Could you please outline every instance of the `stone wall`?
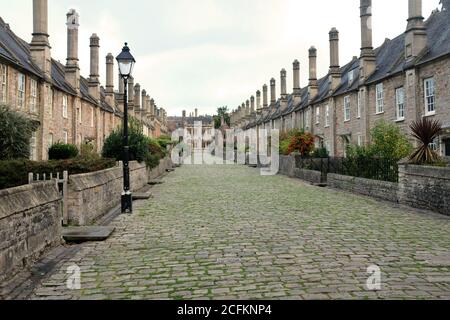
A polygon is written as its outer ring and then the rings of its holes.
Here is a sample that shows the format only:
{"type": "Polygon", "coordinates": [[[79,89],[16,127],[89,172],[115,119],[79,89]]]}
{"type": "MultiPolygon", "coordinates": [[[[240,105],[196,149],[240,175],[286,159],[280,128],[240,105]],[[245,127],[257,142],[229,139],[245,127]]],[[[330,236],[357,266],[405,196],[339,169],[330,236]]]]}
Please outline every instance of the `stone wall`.
{"type": "MultiPolygon", "coordinates": [[[[70,225],[86,225],[90,224],[120,204],[121,194],[123,190],[123,170],[121,165],[117,167],[101,171],[90,173],[70,176],[68,186],[68,216],[70,225]]],[[[135,162],[130,162],[130,182],[132,191],[138,190],[144,187],[148,181],[148,175],[146,165],[135,162]]]]}
{"type": "Polygon", "coordinates": [[[322,177],[322,173],[318,171],[314,171],[310,170],[295,168],[294,171],[294,177],[298,178],[305,181],[309,182],[313,184],[320,184],[324,182],[322,177]]]}
{"type": "Polygon", "coordinates": [[[394,202],[398,202],[398,197],[397,195],[399,187],[397,183],[383,181],[371,180],[367,179],[341,175],[335,174],[327,174],[327,183],[329,187],[339,189],[372,197],[390,201],[394,202]]]}
{"type": "Polygon", "coordinates": [[[279,160],[279,174],[284,175],[291,177],[295,177],[295,173],[294,171],[296,167],[296,162],[295,157],[291,156],[288,156],[280,155],[279,160]]]}
{"type": "Polygon", "coordinates": [[[0,190],[0,281],[7,278],[12,275],[15,271],[27,266],[36,261],[47,249],[58,246],[61,242],[62,208],[61,197],[55,182],[49,181],[47,182],[37,183],[4,190],[0,190]]]}
{"type": "Polygon", "coordinates": [[[419,208],[432,210],[446,215],[450,215],[450,168],[429,167],[412,165],[399,165],[399,199],[401,203],[414,207],[419,208]]]}
{"type": "Polygon", "coordinates": [[[160,160],[160,162],[159,166],[153,169],[148,172],[148,180],[151,181],[156,179],[165,173],[167,169],[170,169],[174,166],[170,157],[166,157],[166,158],[160,160]]]}

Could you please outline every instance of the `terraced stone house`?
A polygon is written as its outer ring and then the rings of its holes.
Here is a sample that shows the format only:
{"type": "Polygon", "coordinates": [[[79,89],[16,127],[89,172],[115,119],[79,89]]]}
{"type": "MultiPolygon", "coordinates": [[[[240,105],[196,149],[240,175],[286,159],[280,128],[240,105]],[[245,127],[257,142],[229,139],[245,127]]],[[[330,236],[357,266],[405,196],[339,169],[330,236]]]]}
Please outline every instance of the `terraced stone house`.
{"type": "MultiPolygon", "coordinates": [[[[30,43],[18,37],[0,17],[0,103],[28,116],[38,124],[38,129],[33,135],[30,145],[32,160],[46,160],[49,146],[58,141],[79,145],[86,142],[92,143],[99,153],[107,136],[122,122],[123,108],[123,81],[119,81],[119,91],[114,91],[114,57],[110,53],[106,58],[106,87],[100,86],[99,65],[100,38],[94,33],[90,39],[90,74],[87,79],[80,75],[78,48],[79,15],[74,9],[70,10],[67,15],[67,57],[65,65],[52,58],[48,30],[48,0],[33,0],[33,28],[32,39],[30,43]]],[[[141,121],[145,135],[157,136],[167,132],[166,113],[164,109],[156,107],[154,101],[142,90],[142,104],[139,84],[130,81],[129,109],[132,117],[141,121]]]]}
{"type": "Polygon", "coordinates": [[[275,78],[270,81],[271,93],[270,103],[267,102],[267,85],[263,87],[263,104],[257,103],[256,111],[244,104],[232,112],[232,126],[246,130],[251,128],[264,129],[274,128],[285,131],[295,128],[302,128],[314,134],[317,147],[325,147],[333,156],[344,156],[347,144],[363,145],[370,142],[370,131],[378,120],[384,119],[397,125],[410,137],[409,127],[412,121],[425,117],[440,120],[445,131],[431,146],[443,156],[450,156],[450,0],[441,0],[442,10],[436,10],[425,20],[422,14],[422,0],[409,0],[409,14],[406,31],[392,40],[388,39],[378,48],[373,49],[371,24],[372,10],[372,0],[360,0],[361,36],[361,51],[359,56],[342,66],[339,60],[339,31],[333,27],[329,33],[330,49],[330,68],[328,74],[318,80],[316,72],[317,51],[313,46],[309,51],[309,82],[307,87],[300,88],[299,64],[297,60],[293,64],[294,89],[290,95],[286,91],[286,70],[281,70],[281,96],[276,100],[275,78]]]}

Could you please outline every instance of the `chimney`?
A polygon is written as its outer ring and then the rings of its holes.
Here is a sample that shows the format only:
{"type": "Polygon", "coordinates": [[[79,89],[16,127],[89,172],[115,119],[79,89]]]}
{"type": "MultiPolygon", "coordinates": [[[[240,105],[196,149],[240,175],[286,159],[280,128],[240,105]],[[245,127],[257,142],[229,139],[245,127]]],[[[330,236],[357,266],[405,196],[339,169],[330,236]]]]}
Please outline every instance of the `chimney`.
{"type": "Polygon", "coordinates": [[[145,89],[144,88],[141,92],[141,104],[142,104],[141,108],[143,112],[146,112],[147,110],[147,103],[146,96],[147,98],[147,93],[145,89]]]}
{"type": "Polygon", "coordinates": [[[286,109],[288,104],[287,85],[286,81],[287,73],[285,69],[283,68],[280,73],[281,93],[281,108],[282,110],[286,109]]]}
{"type": "Polygon", "coordinates": [[[78,36],[79,20],[79,16],[75,9],[70,9],[67,15],[67,58],[65,74],[66,80],[78,93],[80,89],[80,71],[78,63],[78,36]]]}
{"type": "Polygon", "coordinates": [[[253,114],[255,113],[255,97],[253,96],[251,96],[250,101],[250,113],[253,114]]]}
{"type": "Polygon", "coordinates": [[[311,99],[316,96],[318,91],[317,72],[317,50],[314,46],[309,49],[309,88],[308,86],[309,94],[309,100],[313,100],[311,99]]]}
{"type": "Polygon", "coordinates": [[[185,119],[186,117],[186,112],[184,109],[182,112],[182,118],[185,119]]]}
{"type": "Polygon", "coordinates": [[[134,106],[136,110],[141,110],[141,88],[139,83],[137,83],[134,87],[134,106]]]}
{"type": "Polygon", "coordinates": [[[246,116],[246,107],[245,103],[242,103],[241,110],[241,120],[243,120],[246,116]]]}
{"type": "Polygon", "coordinates": [[[360,81],[363,82],[374,72],[376,65],[376,60],[373,48],[372,39],[372,0],[360,0],[361,41],[360,73],[360,81]]]}
{"type": "Polygon", "coordinates": [[[113,54],[109,53],[106,57],[106,86],[105,90],[107,96],[114,96],[114,59],[113,54]]]}
{"type": "Polygon", "coordinates": [[[333,92],[340,84],[341,80],[341,76],[339,60],[339,33],[336,28],[332,28],[329,33],[330,49],[330,68],[331,84],[330,88],[333,92]]]}
{"type": "Polygon", "coordinates": [[[250,116],[251,112],[250,107],[250,102],[248,99],[246,102],[245,114],[246,116],[250,116]]]}
{"type": "Polygon", "coordinates": [[[150,113],[153,117],[154,116],[156,115],[156,107],[155,100],[149,96],[148,97],[149,101],[150,113]]]}
{"type": "Polygon", "coordinates": [[[263,109],[267,109],[268,105],[268,87],[265,83],[263,86],[263,109]]]}
{"type": "Polygon", "coordinates": [[[261,103],[261,92],[259,89],[256,93],[256,109],[258,113],[260,113],[262,108],[261,103]]]}
{"type": "Polygon", "coordinates": [[[131,75],[130,78],[128,80],[128,105],[129,109],[133,110],[134,104],[134,79],[131,75]]]}
{"type": "Polygon", "coordinates": [[[409,0],[409,15],[405,41],[405,55],[406,59],[410,59],[418,57],[427,46],[427,33],[422,14],[422,0],[409,0]]]}
{"type": "Polygon", "coordinates": [[[100,93],[99,70],[99,50],[100,46],[99,44],[100,38],[94,33],[90,38],[90,75],[88,80],[89,94],[93,97],[100,103],[100,93]]]}
{"type": "Polygon", "coordinates": [[[272,105],[276,103],[276,81],[273,77],[270,81],[271,98],[270,104],[272,105]]]}
{"type": "Polygon", "coordinates": [[[30,46],[31,55],[32,59],[35,63],[43,72],[48,81],[51,79],[51,48],[49,43],[48,26],[48,0],[33,0],[33,29],[32,40],[30,46]]]}
{"type": "Polygon", "coordinates": [[[301,101],[301,97],[300,78],[300,64],[298,60],[295,60],[293,63],[293,85],[294,83],[293,94],[294,104],[296,105],[300,103],[301,101]]]}
{"type": "Polygon", "coordinates": [[[199,117],[198,116],[198,110],[196,107],[195,112],[195,118],[199,117]]]}

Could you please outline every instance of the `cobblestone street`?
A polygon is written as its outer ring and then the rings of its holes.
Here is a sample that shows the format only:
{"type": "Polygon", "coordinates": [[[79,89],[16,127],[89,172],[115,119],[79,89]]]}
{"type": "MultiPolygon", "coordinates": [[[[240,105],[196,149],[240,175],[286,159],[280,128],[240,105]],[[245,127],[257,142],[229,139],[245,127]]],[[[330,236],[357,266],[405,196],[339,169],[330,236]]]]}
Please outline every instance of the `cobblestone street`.
{"type": "Polygon", "coordinates": [[[450,218],[374,200],[369,198],[307,185],[300,181],[281,176],[261,177],[258,170],[241,166],[183,166],[164,178],[165,183],[153,187],[153,199],[138,203],[134,215],[120,215],[112,224],[118,228],[107,242],[81,244],[79,250],[57,262],[49,276],[36,285],[31,297],[35,299],[356,299],[387,298],[450,299],[450,218]],[[367,267],[377,264],[381,269],[381,291],[368,291],[365,284],[368,278],[367,267]],[[81,266],[81,290],[66,289],[67,268],[74,264],[81,266]]]}

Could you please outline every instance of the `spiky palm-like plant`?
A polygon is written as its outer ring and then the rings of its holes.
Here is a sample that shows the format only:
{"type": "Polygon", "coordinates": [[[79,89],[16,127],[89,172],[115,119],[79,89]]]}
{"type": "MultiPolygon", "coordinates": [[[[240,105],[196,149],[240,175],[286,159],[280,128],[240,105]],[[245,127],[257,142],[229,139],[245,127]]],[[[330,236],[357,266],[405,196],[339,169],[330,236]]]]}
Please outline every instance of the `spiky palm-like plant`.
{"type": "Polygon", "coordinates": [[[424,164],[431,164],[436,163],[439,159],[439,155],[435,151],[430,148],[430,144],[438,137],[442,130],[442,127],[440,122],[436,120],[431,120],[425,117],[420,120],[415,121],[411,124],[410,128],[411,128],[413,137],[417,139],[420,144],[410,157],[410,161],[415,164],[423,165],[424,164]]]}

